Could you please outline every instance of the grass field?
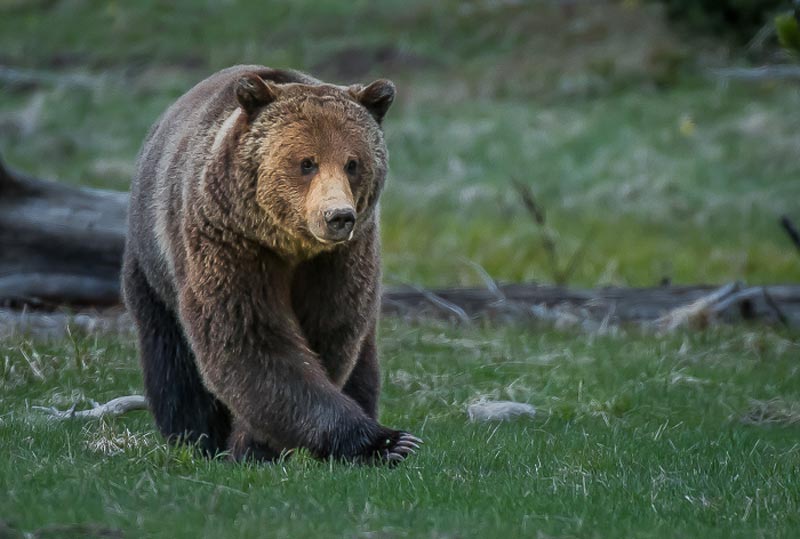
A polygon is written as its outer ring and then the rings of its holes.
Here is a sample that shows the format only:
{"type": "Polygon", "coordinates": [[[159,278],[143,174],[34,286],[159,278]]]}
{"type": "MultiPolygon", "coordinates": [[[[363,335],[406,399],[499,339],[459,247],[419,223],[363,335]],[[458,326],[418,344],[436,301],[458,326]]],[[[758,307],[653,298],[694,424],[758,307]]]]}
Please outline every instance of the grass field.
{"type": "MultiPolygon", "coordinates": [[[[453,285],[481,282],[472,261],[501,281],[554,280],[550,258],[542,247],[542,234],[553,236],[561,266],[580,248],[570,285],[650,285],[667,278],[675,282],[796,282],[800,277],[800,259],[776,222],[785,213],[800,221],[800,94],[793,85],[726,83],[705,75],[706,67],[742,63],[741,54],[670,30],[651,2],[578,2],[568,10],[559,2],[354,1],[206,1],[0,0],[0,151],[8,163],[30,173],[98,187],[127,189],[138,144],[159,113],[193,83],[225,65],[250,62],[301,69],[342,84],[390,76],[400,91],[386,122],[392,172],[381,215],[387,284],[453,285]],[[526,213],[511,180],[528,184],[548,214],[546,231],[537,227],[526,213]]],[[[477,537],[797,537],[800,533],[800,334],[751,325],[656,337],[630,328],[608,335],[561,332],[542,326],[451,326],[386,319],[381,332],[384,386],[382,421],[422,436],[427,442],[420,454],[394,470],[315,462],[302,453],[274,466],[241,466],[196,458],[189,450],[166,447],[145,412],[103,421],[51,422],[31,408],[142,392],[131,337],[85,336],[53,341],[18,335],[0,343],[0,539],[23,537],[246,537],[462,538],[477,537]],[[509,423],[470,424],[465,407],[482,399],[510,399],[536,405],[538,417],[509,423]]]]}
{"type": "Polygon", "coordinates": [[[0,345],[5,360],[0,397],[0,454],[1,514],[17,528],[29,531],[50,523],[96,523],[127,532],[127,537],[383,537],[796,537],[800,524],[800,447],[797,442],[800,415],[796,336],[766,331],[732,330],[662,339],[633,333],[623,336],[591,336],[518,328],[454,328],[432,324],[417,326],[387,320],[382,329],[385,396],[383,400],[383,420],[421,435],[428,442],[416,457],[393,470],[322,464],[300,455],[273,466],[239,466],[196,459],[187,451],[167,448],[154,434],[149,416],[138,412],[117,420],[52,424],[27,407],[33,403],[54,403],[63,407],[82,398],[106,399],[140,389],[140,382],[130,342],[78,338],[71,354],[60,344],[46,345],[17,340],[0,345]],[[538,418],[502,424],[468,423],[465,407],[480,398],[511,399],[535,404],[538,418]]]}

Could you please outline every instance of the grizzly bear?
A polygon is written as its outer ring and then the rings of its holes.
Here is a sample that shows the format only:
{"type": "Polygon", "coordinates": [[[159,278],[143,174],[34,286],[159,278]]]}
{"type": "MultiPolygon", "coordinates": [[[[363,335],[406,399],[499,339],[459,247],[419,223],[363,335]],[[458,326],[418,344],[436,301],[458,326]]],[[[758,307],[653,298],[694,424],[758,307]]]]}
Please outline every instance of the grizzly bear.
{"type": "Polygon", "coordinates": [[[408,433],[383,426],[376,420],[380,386],[376,342],[380,287],[378,202],[387,174],[387,154],[381,124],[396,92],[390,80],[346,87],[327,84],[299,72],[256,66],[235,66],[216,73],[179,98],[157,121],[142,144],[132,188],[123,270],[123,295],[136,327],[146,395],[159,430],[167,439],[195,444],[211,456],[226,451],[232,459],[270,460],[296,448],[304,448],[316,457],[368,462],[400,462],[416,450],[421,441],[408,433]]]}

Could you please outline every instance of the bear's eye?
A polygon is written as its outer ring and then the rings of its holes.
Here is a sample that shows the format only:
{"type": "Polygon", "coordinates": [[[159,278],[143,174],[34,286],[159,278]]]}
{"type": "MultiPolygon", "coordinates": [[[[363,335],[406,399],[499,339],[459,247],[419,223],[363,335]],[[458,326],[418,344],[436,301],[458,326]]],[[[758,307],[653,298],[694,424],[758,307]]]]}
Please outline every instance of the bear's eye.
{"type": "Polygon", "coordinates": [[[316,169],[316,163],[311,159],[307,158],[302,160],[300,166],[302,175],[307,175],[313,173],[316,169]]]}
{"type": "Polygon", "coordinates": [[[358,169],[358,163],[356,160],[350,159],[345,166],[345,171],[350,175],[354,175],[357,173],[358,169]]]}

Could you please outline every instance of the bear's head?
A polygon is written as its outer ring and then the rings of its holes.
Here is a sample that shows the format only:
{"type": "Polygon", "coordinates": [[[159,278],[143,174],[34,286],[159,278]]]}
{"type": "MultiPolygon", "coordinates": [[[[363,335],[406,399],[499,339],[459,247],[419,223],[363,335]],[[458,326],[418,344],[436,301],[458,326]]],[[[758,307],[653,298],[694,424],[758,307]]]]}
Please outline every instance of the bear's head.
{"type": "Polygon", "coordinates": [[[309,255],[351,240],[374,221],[377,202],[387,175],[387,152],[380,123],[395,97],[395,87],[389,80],[378,80],[366,86],[341,87],[327,84],[274,84],[253,73],[241,77],[236,84],[236,96],[247,127],[239,144],[256,179],[255,190],[256,203],[270,222],[273,231],[287,236],[285,242],[309,255]]]}

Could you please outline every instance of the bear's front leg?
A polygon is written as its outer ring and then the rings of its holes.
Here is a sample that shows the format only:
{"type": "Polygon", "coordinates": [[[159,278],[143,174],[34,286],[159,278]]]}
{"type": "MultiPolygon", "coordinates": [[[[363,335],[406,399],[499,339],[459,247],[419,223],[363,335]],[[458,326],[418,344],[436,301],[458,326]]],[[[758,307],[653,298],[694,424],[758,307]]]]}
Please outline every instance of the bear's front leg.
{"type": "Polygon", "coordinates": [[[384,427],[368,416],[354,400],[344,394],[330,380],[320,362],[305,340],[292,310],[290,296],[290,274],[282,260],[267,250],[238,240],[234,245],[205,234],[189,235],[186,279],[180,286],[180,315],[204,381],[209,390],[230,409],[237,423],[243,425],[256,442],[265,444],[278,452],[303,447],[319,458],[335,458],[371,461],[399,461],[410,455],[417,446],[418,439],[404,432],[384,427]]]}
{"type": "Polygon", "coordinates": [[[292,304],[304,335],[312,350],[317,353],[331,381],[357,402],[371,418],[377,418],[377,406],[380,389],[380,380],[376,344],[376,327],[379,314],[380,288],[380,265],[377,234],[374,228],[337,249],[317,256],[299,265],[296,269],[292,284],[292,304]]]}

